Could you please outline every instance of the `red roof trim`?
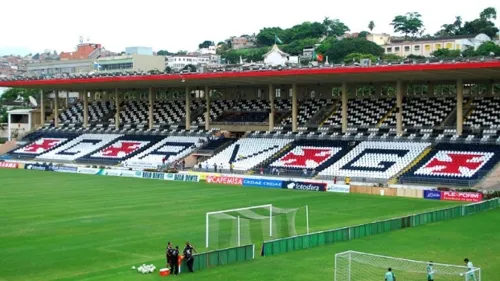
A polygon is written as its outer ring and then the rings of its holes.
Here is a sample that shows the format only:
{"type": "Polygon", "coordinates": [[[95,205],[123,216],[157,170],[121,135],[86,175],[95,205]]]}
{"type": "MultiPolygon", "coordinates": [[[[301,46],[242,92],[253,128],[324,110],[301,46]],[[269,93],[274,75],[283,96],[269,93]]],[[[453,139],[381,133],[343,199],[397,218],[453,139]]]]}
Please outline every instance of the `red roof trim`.
{"type": "Polygon", "coordinates": [[[0,87],[20,87],[27,86],[31,87],[56,85],[79,84],[92,84],[149,81],[171,80],[183,79],[192,81],[208,79],[233,78],[270,77],[305,75],[328,75],[341,74],[372,73],[404,72],[419,71],[456,70],[462,70],[488,68],[500,68],[500,61],[494,61],[492,62],[445,63],[441,64],[426,64],[404,65],[357,67],[316,68],[308,69],[297,69],[271,70],[235,72],[200,73],[196,74],[168,74],[156,75],[134,76],[108,77],[89,78],[67,79],[35,80],[7,81],[0,81],[0,87]]]}

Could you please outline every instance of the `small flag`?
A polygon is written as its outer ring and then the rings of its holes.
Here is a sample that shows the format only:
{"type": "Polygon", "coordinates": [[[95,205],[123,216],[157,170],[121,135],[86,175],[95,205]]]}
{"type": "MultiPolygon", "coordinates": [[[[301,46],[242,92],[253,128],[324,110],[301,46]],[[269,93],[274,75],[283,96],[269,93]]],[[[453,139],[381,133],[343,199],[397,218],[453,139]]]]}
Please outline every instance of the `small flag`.
{"type": "Polygon", "coordinates": [[[317,53],[316,58],[319,62],[322,62],[323,60],[323,55],[319,54],[318,55],[317,53]]]}
{"type": "Polygon", "coordinates": [[[275,33],[275,44],[283,44],[283,43],[277,35],[275,33]]]}
{"type": "Polygon", "coordinates": [[[103,67],[97,62],[94,62],[94,68],[95,68],[99,69],[103,67]]]}

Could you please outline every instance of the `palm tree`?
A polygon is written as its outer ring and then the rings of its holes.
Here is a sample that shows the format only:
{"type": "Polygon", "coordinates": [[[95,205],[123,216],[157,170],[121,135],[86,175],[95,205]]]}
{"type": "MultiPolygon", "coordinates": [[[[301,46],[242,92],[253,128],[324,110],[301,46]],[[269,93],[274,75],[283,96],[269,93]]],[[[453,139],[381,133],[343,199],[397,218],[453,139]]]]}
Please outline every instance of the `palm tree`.
{"type": "Polygon", "coordinates": [[[368,27],[370,31],[371,32],[372,32],[375,26],[375,25],[374,21],[370,21],[368,27]]]}

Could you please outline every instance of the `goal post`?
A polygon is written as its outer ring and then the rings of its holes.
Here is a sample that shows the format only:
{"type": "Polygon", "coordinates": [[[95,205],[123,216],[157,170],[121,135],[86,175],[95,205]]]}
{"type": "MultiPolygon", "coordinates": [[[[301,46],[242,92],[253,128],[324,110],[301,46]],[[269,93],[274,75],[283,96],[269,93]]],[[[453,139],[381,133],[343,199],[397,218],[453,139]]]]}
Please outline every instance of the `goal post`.
{"type": "Polygon", "coordinates": [[[296,223],[297,212],[302,209],[306,209],[299,214],[299,221],[305,221],[302,225],[301,230],[305,228],[305,232],[309,233],[309,228],[308,207],[294,208],[288,209],[275,207],[272,203],[267,205],[252,206],[248,207],[216,211],[206,213],[206,248],[224,248],[244,245],[284,237],[293,236],[297,234],[296,223]]]}
{"type": "Polygon", "coordinates": [[[361,281],[384,280],[384,276],[390,267],[397,280],[414,281],[428,280],[429,274],[431,274],[432,279],[443,281],[481,281],[481,269],[476,267],[470,270],[465,266],[438,263],[427,261],[419,261],[354,251],[346,251],[335,255],[334,281],[361,281]]]}

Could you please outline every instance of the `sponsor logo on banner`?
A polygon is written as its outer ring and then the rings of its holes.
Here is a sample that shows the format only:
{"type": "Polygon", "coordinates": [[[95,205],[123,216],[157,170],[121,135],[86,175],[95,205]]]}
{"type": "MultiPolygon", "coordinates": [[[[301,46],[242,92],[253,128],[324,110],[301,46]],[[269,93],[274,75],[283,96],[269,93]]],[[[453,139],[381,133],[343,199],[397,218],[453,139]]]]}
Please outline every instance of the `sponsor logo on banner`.
{"type": "Polygon", "coordinates": [[[415,175],[459,177],[462,178],[469,178],[475,175],[495,154],[491,152],[463,152],[439,151],[425,164],[414,173],[415,175]]]}
{"type": "Polygon", "coordinates": [[[326,191],[328,192],[345,193],[350,193],[350,186],[348,185],[332,184],[328,184],[327,187],[326,191]]]}
{"type": "Polygon", "coordinates": [[[441,192],[439,191],[428,190],[424,190],[424,198],[426,199],[437,200],[441,200],[441,192]]]}
{"type": "Polygon", "coordinates": [[[325,183],[310,182],[294,181],[283,181],[282,186],[283,189],[303,190],[308,191],[326,191],[327,184],[325,183]]]}
{"type": "Polygon", "coordinates": [[[443,191],[441,195],[441,199],[443,200],[452,201],[457,201],[474,202],[478,202],[482,201],[483,197],[483,193],[467,192],[463,192],[447,191],[443,191]]]}
{"type": "Polygon", "coordinates": [[[10,162],[0,162],[0,168],[14,169],[18,168],[18,163],[10,162]]]}
{"type": "Polygon", "coordinates": [[[199,182],[199,177],[198,175],[182,174],[178,173],[178,174],[167,173],[166,175],[165,173],[165,180],[174,181],[196,182],[199,182]]]}
{"type": "Polygon", "coordinates": [[[207,176],[206,178],[206,182],[209,183],[223,184],[232,185],[243,185],[243,178],[234,177],[230,176],[207,176]]]}
{"type": "Polygon", "coordinates": [[[26,170],[33,170],[46,171],[50,171],[52,170],[50,165],[40,164],[26,164],[25,167],[26,170]]]}
{"type": "Polygon", "coordinates": [[[110,169],[104,169],[100,171],[99,175],[112,176],[135,177],[142,177],[142,171],[132,171],[128,170],[110,169]]]}
{"type": "Polygon", "coordinates": [[[85,174],[91,174],[95,175],[100,173],[101,171],[101,169],[95,168],[83,168],[79,167],[77,171],[78,173],[85,174]]]}
{"type": "Polygon", "coordinates": [[[77,173],[78,169],[78,167],[64,166],[53,166],[52,165],[51,170],[55,172],[72,173],[77,173]]]}
{"type": "Polygon", "coordinates": [[[143,179],[144,178],[153,179],[165,179],[165,173],[157,172],[148,172],[144,171],[142,174],[143,179]]]}
{"type": "Polygon", "coordinates": [[[274,188],[281,188],[282,186],[282,182],[284,181],[278,180],[259,179],[255,178],[244,178],[243,181],[242,185],[245,186],[259,187],[274,188]]]}

